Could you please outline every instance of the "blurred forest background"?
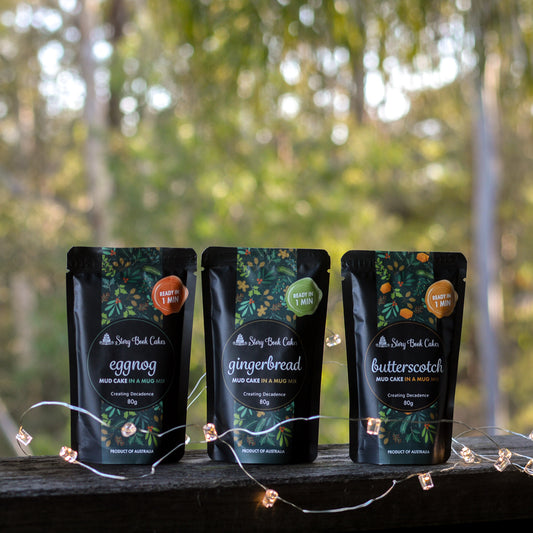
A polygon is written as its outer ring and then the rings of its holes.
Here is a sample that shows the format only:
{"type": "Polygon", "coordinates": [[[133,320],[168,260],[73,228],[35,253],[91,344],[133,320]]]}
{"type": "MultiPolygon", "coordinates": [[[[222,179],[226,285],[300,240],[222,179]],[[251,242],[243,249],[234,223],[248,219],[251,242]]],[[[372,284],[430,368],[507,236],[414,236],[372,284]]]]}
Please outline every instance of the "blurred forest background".
{"type": "MultiPolygon", "coordinates": [[[[496,424],[526,433],[533,427],[533,247],[528,238],[533,234],[533,4],[528,0],[187,0],[176,1],[126,0],[3,0],[0,9],[0,415],[4,430],[36,401],[69,401],[65,284],[66,252],[73,245],[192,246],[199,254],[209,245],[281,246],[326,248],[332,259],[328,328],[344,337],[340,282],[340,255],[351,249],[463,251],[470,264],[456,400],[455,418],[475,426],[496,424]]],[[[45,406],[29,413],[24,425],[33,436],[32,453],[54,454],[69,441],[68,409],[45,406]]],[[[324,350],[322,415],[348,416],[348,394],[344,344],[324,350]]],[[[200,294],[198,287],[191,367],[191,389],[205,369],[200,294]]],[[[348,422],[322,420],[320,442],[348,442],[348,422]]],[[[189,423],[205,423],[205,394],[189,411],[189,423]]],[[[4,436],[0,436],[0,456],[17,453],[4,436]]]]}

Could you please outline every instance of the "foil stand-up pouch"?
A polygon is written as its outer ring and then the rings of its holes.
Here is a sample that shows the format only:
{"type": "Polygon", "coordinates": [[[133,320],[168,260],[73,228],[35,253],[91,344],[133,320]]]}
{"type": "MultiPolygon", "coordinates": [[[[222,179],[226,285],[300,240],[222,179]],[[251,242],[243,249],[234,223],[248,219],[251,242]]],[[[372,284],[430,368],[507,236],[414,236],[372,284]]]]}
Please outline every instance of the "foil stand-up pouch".
{"type": "Polygon", "coordinates": [[[207,445],[211,459],[232,462],[282,464],[313,461],[317,453],[321,376],[330,264],[329,256],[324,250],[303,249],[224,247],[210,247],[202,255],[202,284],[203,290],[207,385],[207,416],[221,438],[207,445]]]}
{"type": "Polygon", "coordinates": [[[349,251],[342,257],[341,264],[350,402],[350,457],[355,462],[382,464],[433,464],[445,462],[450,455],[453,424],[453,413],[464,304],[467,259],[460,253],[434,252],[349,251]],[[379,434],[367,433],[367,420],[379,419],[379,434]]]}
{"type": "Polygon", "coordinates": [[[160,459],[178,460],[183,456],[184,445],[190,352],[197,260],[194,250],[177,248],[154,248],[73,247],[67,255],[67,300],[72,404],[81,409],[72,411],[71,422],[72,447],[77,450],[80,460],[100,464],[151,464],[160,459]],[[179,428],[163,436],[159,435],[173,428],[179,428]],[[89,416],[81,410],[91,413],[94,417],[89,416]]]}

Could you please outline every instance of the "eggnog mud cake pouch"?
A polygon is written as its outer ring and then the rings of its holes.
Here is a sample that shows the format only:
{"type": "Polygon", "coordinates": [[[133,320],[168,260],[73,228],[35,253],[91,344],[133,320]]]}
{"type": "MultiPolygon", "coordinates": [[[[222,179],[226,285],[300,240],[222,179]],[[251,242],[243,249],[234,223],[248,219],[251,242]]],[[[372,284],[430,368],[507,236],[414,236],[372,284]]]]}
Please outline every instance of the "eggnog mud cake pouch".
{"type": "Polygon", "coordinates": [[[177,460],[184,454],[185,428],[178,429],[160,437],[162,432],[185,425],[192,323],[195,289],[197,257],[192,249],[170,248],[148,248],[74,247],[67,254],[67,300],[72,404],[92,414],[102,422],[73,409],[71,421],[72,446],[78,453],[81,461],[103,464],[150,464],[169,454],[168,459],[177,460]]]}
{"type": "Polygon", "coordinates": [[[380,464],[433,464],[445,462],[450,455],[453,411],[465,292],[466,258],[460,253],[434,252],[348,251],[341,259],[342,286],[345,322],[350,404],[350,456],[353,461],[380,464]],[[368,434],[367,418],[380,419],[379,435],[368,434]]]}
{"type": "Polygon", "coordinates": [[[202,256],[202,274],[206,355],[207,393],[207,418],[222,438],[208,444],[208,453],[213,460],[248,463],[281,464],[313,461],[317,455],[318,433],[318,419],[307,420],[319,414],[321,376],[329,277],[330,257],[325,251],[311,249],[212,247],[205,250],[202,256]]]}

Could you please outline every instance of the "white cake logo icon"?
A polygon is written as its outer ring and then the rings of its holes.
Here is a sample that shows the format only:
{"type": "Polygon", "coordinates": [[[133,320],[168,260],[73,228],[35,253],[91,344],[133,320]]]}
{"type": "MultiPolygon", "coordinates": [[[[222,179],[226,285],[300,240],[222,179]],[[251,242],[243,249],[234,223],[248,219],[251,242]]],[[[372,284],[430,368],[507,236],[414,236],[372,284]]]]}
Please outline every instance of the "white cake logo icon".
{"type": "Polygon", "coordinates": [[[99,344],[101,345],[108,346],[113,345],[113,343],[108,333],[106,332],[103,337],[102,340],[100,340],[99,344]]]}

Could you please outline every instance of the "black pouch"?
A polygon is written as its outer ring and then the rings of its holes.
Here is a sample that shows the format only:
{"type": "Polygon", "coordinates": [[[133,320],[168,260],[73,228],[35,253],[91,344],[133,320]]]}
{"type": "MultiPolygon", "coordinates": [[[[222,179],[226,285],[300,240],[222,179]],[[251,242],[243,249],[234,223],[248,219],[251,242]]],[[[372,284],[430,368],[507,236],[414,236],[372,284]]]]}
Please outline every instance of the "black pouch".
{"type": "Polygon", "coordinates": [[[191,249],[157,248],[118,248],[74,247],[69,251],[67,259],[67,300],[72,404],[96,416],[103,424],[84,413],[73,410],[71,420],[72,447],[77,450],[80,460],[100,464],[151,464],[168,454],[170,460],[179,460],[184,452],[185,428],[173,431],[163,437],[157,436],[162,432],[185,424],[192,325],[196,278],[197,255],[191,249]]]}
{"type": "Polygon", "coordinates": [[[322,361],[330,266],[329,256],[324,250],[262,248],[213,247],[205,250],[202,256],[202,278],[206,351],[207,395],[207,417],[222,438],[207,445],[211,459],[235,462],[235,454],[242,463],[282,464],[313,461],[316,457],[318,441],[318,419],[307,420],[319,413],[322,361]]]}
{"type": "Polygon", "coordinates": [[[341,264],[350,400],[350,456],[353,461],[380,464],[433,464],[445,462],[450,455],[453,411],[464,302],[466,274],[466,260],[461,253],[418,252],[351,251],[342,256],[341,264]],[[367,431],[368,418],[380,420],[378,436],[367,431]]]}

